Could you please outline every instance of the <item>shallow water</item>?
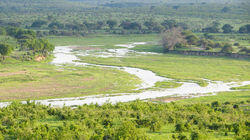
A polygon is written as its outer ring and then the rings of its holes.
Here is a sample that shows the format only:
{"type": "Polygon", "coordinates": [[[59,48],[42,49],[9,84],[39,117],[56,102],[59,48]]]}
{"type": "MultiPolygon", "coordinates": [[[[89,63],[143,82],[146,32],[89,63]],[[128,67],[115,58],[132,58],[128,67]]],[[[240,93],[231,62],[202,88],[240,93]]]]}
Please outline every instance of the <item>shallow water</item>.
{"type": "MultiPolygon", "coordinates": [[[[142,100],[155,98],[168,96],[172,95],[181,96],[191,96],[193,95],[198,96],[202,96],[208,93],[214,93],[227,91],[231,91],[231,87],[237,87],[246,85],[250,85],[250,81],[246,81],[239,83],[232,82],[230,83],[226,83],[219,81],[210,81],[207,87],[202,87],[195,83],[187,82],[183,82],[183,85],[177,88],[165,89],[160,89],[156,91],[150,90],[146,90],[141,93],[124,93],[116,94],[96,95],[80,97],[67,98],[63,98],[43,100],[36,100],[35,103],[40,103],[45,105],[49,105],[57,107],[68,106],[73,106],[87,104],[103,104],[108,102],[110,103],[125,102],[137,100],[137,99],[142,100]]],[[[149,88],[154,86],[156,82],[160,81],[173,80],[164,77],[158,76],[151,71],[137,68],[126,67],[108,66],[77,62],[75,61],[79,60],[76,55],[92,55],[85,52],[80,51],[76,52],[73,52],[71,47],[67,46],[59,46],[55,48],[54,55],[55,57],[51,63],[56,65],[71,64],[78,66],[90,66],[95,65],[93,66],[107,67],[122,70],[134,75],[141,79],[142,83],[141,85],[138,85],[138,89],[144,89],[149,88]]],[[[113,55],[107,54],[108,57],[124,57],[130,52],[129,48],[133,48],[137,45],[142,45],[146,42],[137,42],[139,43],[123,44],[115,45],[121,47],[125,47],[120,49],[110,49],[107,51],[112,53],[113,55]]],[[[3,107],[9,105],[9,102],[0,103],[0,107],[3,107]]],[[[105,55],[105,53],[101,53],[98,55],[105,55]]],[[[93,56],[97,56],[94,53],[93,56]]]]}

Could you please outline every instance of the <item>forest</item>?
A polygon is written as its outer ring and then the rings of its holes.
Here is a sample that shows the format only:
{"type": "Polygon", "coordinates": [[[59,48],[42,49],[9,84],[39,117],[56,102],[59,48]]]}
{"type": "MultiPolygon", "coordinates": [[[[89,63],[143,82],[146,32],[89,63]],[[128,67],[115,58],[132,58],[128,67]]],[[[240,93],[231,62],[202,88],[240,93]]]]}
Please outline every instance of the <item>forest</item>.
{"type": "Polygon", "coordinates": [[[237,140],[249,140],[250,118],[250,22],[250,2],[245,0],[122,0],[0,0],[0,140],[116,140],[237,140]]]}

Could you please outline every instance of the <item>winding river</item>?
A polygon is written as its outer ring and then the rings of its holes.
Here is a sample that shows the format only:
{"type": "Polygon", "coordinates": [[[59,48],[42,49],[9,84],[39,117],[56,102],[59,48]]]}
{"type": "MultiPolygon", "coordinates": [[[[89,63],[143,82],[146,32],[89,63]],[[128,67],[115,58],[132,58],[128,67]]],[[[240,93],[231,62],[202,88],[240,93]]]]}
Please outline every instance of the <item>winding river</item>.
{"type": "MultiPolygon", "coordinates": [[[[189,82],[183,82],[182,86],[176,88],[153,90],[145,90],[140,93],[126,93],[114,94],[96,95],[80,97],[64,98],[53,99],[41,100],[35,100],[36,103],[40,103],[46,105],[50,105],[55,107],[70,106],[74,106],[86,104],[97,104],[101,105],[108,102],[110,103],[125,102],[133,101],[138,99],[141,100],[150,99],[174,95],[179,96],[187,96],[192,97],[203,96],[209,93],[214,93],[227,91],[231,91],[231,87],[237,87],[246,85],[250,84],[250,81],[247,81],[239,83],[234,82],[226,83],[219,81],[210,81],[207,87],[202,87],[195,83],[189,82]]],[[[128,44],[123,44],[115,45],[123,48],[115,49],[109,49],[105,51],[97,53],[89,53],[86,51],[73,51],[72,46],[57,46],[54,51],[55,58],[51,63],[56,65],[71,64],[78,66],[93,66],[107,67],[122,70],[129,73],[134,75],[140,78],[142,82],[142,84],[138,86],[138,89],[144,89],[149,88],[154,86],[156,82],[161,81],[173,80],[164,77],[158,76],[153,72],[148,70],[145,70],[137,68],[125,67],[110,66],[91,64],[87,63],[83,63],[76,61],[79,60],[76,56],[84,56],[91,55],[97,57],[124,57],[130,52],[129,48],[133,48],[137,45],[145,44],[145,42],[138,42],[134,43],[128,44]]],[[[8,106],[10,102],[0,102],[0,107],[8,106]]],[[[147,53],[133,51],[133,53],[145,54],[147,53]]]]}

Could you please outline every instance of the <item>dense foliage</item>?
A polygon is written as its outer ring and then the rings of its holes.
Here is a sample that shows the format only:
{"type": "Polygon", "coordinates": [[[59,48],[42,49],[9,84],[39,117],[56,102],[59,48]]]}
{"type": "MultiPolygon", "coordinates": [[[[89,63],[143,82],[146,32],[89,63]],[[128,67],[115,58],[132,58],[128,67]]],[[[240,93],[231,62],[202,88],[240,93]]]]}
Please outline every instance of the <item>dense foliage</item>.
{"type": "Polygon", "coordinates": [[[151,0],[138,2],[138,0],[101,1],[99,0],[92,1],[86,0],[27,0],[23,1],[17,0],[2,0],[0,3],[0,26],[13,26],[25,28],[30,28],[39,31],[39,35],[64,35],[68,36],[75,35],[85,35],[89,33],[103,33],[103,32],[120,34],[139,33],[158,33],[177,25],[195,32],[208,32],[212,33],[223,32],[222,26],[229,27],[227,31],[231,31],[229,25],[233,27],[233,32],[248,33],[245,27],[249,20],[248,11],[249,3],[242,0],[235,0],[228,2],[227,0],[213,1],[215,0],[205,1],[184,0],[178,1],[153,1],[151,0]],[[213,24],[218,22],[220,20],[220,24],[213,24]]]}
{"type": "MultiPolygon", "coordinates": [[[[15,46],[5,43],[0,45],[0,54],[1,54],[3,58],[2,60],[4,60],[5,56],[9,55],[14,49],[15,47],[15,51],[23,52],[22,53],[22,59],[29,60],[33,59],[38,56],[46,57],[54,50],[55,46],[48,42],[48,40],[37,37],[37,33],[34,31],[29,29],[25,29],[21,28],[8,26],[9,27],[1,28],[2,35],[9,37],[11,37],[15,39],[15,46]]],[[[9,38],[7,38],[6,42],[8,42],[9,38]]],[[[16,56],[15,56],[16,58],[18,57],[16,56]]]]}
{"type": "Polygon", "coordinates": [[[0,54],[2,57],[2,61],[5,60],[5,57],[10,54],[13,50],[13,47],[7,44],[0,44],[0,54]]]}
{"type": "Polygon", "coordinates": [[[27,104],[23,104],[15,102],[9,106],[0,109],[0,121],[1,137],[8,139],[96,139],[150,139],[147,133],[156,132],[161,132],[161,128],[165,126],[170,126],[174,125],[175,129],[172,133],[172,139],[208,139],[215,135],[229,136],[238,139],[245,140],[249,138],[248,130],[249,128],[249,114],[240,107],[244,104],[244,102],[236,103],[232,103],[228,102],[222,103],[216,101],[209,104],[196,104],[184,105],[176,103],[162,104],[147,102],[136,101],[129,103],[119,103],[115,105],[105,104],[101,106],[97,105],[85,105],[72,108],[69,107],[57,108],[27,102],[27,104]]]}

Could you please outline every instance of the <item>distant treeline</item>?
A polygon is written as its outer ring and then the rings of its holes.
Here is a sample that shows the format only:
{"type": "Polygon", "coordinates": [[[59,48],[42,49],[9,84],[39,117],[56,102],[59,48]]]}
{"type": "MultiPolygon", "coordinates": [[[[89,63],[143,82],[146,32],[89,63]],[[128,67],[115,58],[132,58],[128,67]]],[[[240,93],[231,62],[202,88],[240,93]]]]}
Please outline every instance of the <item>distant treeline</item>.
{"type": "MultiPolygon", "coordinates": [[[[127,20],[119,22],[115,20],[100,21],[94,22],[89,22],[85,21],[81,23],[77,22],[69,23],[62,23],[58,21],[43,20],[39,19],[33,22],[30,26],[26,26],[26,28],[31,29],[37,30],[38,36],[55,35],[69,36],[76,35],[81,35],[83,36],[89,33],[103,32],[117,34],[137,34],[160,33],[166,30],[176,27],[180,27],[185,30],[189,28],[187,24],[182,22],[178,22],[175,20],[165,20],[162,22],[156,21],[152,19],[144,22],[143,23],[134,21],[127,20]]],[[[220,22],[214,21],[212,24],[205,28],[202,28],[200,31],[204,33],[222,33],[220,32],[227,33],[250,33],[250,24],[245,25],[240,27],[239,30],[234,30],[233,26],[229,24],[225,24],[222,26],[220,22]]],[[[0,25],[5,26],[11,26],[18,27],[21,25],[18,23],[0,23],[0,25]]],[[[0,29],[0,35],[4,33],[3,29],[0,29]]]]}

